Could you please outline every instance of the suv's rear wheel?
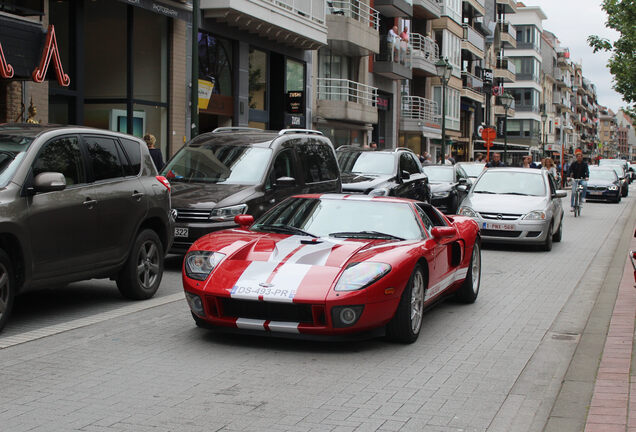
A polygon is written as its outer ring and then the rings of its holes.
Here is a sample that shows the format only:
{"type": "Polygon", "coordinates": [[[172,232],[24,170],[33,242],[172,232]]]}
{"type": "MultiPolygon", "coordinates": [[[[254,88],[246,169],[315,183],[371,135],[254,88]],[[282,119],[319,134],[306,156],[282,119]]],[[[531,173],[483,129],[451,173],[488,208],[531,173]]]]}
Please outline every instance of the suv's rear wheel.
{"type": "Polygon", "coordinates": [[[147,299],[153,296],[159,287],[162,277],[164,266],[164,256],[162,244],[157,234],[153,230],[147,229],[139,233],[126,263],[122,269],[117,279],[117,285],[120,291],[125,297],[138,300],[143,299],[147,299]]]}
{"type": "Polygon", "coordinates": [[[7,254],[2,250],[0,250],[0,332],[6,324],[12,309],[15,295],[15,289],[16,289],[12,263],[11,262],[7,254]]]}

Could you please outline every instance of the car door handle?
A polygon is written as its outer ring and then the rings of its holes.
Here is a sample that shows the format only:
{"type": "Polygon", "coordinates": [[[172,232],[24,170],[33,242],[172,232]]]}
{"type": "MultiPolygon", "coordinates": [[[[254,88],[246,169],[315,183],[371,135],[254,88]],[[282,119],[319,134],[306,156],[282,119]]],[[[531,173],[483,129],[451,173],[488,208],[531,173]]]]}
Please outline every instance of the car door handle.
{"type": "Polygon", "coordinates": [[[132,198],[136,199],[138,202],[144,195],[144,193],[139,192],[135,190],[132,195],[132,198]]]}
{"type": "Polygon", "coordinates": [[[85,198],[87,199],[83,202],[83,205],[89,207],[87,208],[92,209],[94,205],[96,205],[98,201],[97,200],[93,200],[89,198],[85,198]]]}

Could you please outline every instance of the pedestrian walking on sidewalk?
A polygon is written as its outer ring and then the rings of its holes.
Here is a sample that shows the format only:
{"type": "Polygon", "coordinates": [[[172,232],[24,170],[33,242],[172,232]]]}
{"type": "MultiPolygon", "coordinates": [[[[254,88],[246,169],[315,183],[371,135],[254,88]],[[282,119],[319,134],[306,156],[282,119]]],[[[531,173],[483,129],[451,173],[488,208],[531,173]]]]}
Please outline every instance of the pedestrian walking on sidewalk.
{"type": "Polygon", "coordinates": [[[147,133],[143,138],[147,145],[152,159],[157,170],[160,172],[164,166],[163,157],[160,149],[155,148],[156,140],[155,136],[149,133],[147,133]]]}

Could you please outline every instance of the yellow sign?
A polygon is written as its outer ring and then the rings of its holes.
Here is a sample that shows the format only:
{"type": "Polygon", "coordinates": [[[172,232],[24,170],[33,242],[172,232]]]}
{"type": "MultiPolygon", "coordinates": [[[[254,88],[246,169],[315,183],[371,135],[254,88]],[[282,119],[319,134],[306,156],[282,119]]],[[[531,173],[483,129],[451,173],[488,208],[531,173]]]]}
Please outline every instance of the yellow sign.
{"type": "Polygon", "coordinates": [[[214,83],[210,81],[199,79],[198,82],[198,109],[207,109],[210,99],[212,93],[214,88],[214,83]]]}

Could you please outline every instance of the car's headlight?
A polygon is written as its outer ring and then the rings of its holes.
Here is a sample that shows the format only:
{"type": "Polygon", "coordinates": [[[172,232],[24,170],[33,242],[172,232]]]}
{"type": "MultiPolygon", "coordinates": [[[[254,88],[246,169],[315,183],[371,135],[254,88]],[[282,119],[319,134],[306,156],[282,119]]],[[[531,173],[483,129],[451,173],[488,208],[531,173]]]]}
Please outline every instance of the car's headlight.
{"type": "Polygon", "coordinates": [[[433,192],[432,196],[434,197],[432,198],[445,198],[449,196],[450,192],[451,191],[440,191],[438,192],[433,192]]]}
{"type": "Polygon", "coordinates": [[[619,190],[618,189],[618,187],[614,185],[611,186],[610,187],[609,185],[608,190],[613,191],[619,190]]]}
{"type": "Polygon", "coordinates": [[[224,254],[218,252],[202,251],[192,251],[187,254],[185,258],[185,262],[184,266],[186,274],[189,278],[197,280],[205,280],[213,270],[225,256],[224,254]]]}
{"type": "Polygon", "coordinates": [[[350,263],[338,280],[335,289],[337,291],[354,291],[362,289],[372,284],[390,272],[391,266],[383,263],[367,262],[350,263]]]}
{"type": "Polygon", "coordinates": [[[524,220],[545,220],[546,216],[545,212],[541,211],[532,211],[521,218],[524,220]]]}
{"type": "Polygon", "coordinates": [[[371,196],[388,196],[389,194],[389,190],[386,188],[378,188],[370,191],[369,194],[371,196]]]}
{"type": "Polygon", "coordinates": [[[236,215],[245,214],[247,210],[247,204],[240,204],[240,205],[218,208],[213,209],[210,215],[210,219],[215,222],[232,221],[236,215]]]}
{"type": "Polygon", "coordinates": [[[468,207],[461,207],[456,214],[469,217],[474,218],[478,217],[478,215],[475,211],[468,207]]]}

